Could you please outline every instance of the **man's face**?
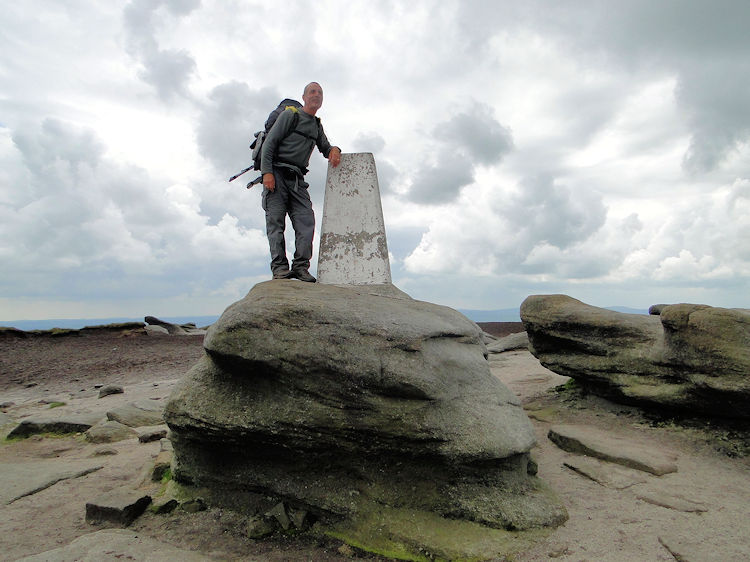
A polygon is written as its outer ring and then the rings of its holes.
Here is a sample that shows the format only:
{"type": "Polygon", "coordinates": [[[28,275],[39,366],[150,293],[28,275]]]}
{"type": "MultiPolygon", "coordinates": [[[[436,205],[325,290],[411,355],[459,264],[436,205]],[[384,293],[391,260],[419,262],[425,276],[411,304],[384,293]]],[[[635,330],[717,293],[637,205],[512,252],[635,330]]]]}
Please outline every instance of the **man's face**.
{"type": "Polygon", "coordinates": [[[320,85],[316,83],[310,83],[306,89],[303,95],[303,100],[306,105],[311,108],[318,109],[322,106],[323,98],[323,93],[322,89],[320,85]]]}

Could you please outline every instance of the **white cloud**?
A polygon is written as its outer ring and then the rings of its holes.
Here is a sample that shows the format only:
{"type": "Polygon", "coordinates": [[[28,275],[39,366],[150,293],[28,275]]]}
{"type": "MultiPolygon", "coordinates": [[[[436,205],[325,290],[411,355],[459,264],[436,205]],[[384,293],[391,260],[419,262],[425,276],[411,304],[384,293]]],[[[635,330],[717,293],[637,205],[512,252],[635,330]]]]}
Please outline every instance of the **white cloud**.
{"type": "MultiPolygon", "coordinates": [[[[605,1],[592,6],[573,2],[447,1],[436,11],[432,2],[387,0],[341,6],[333,0],[290,0],[285,9],[308,18],[278,18],[275,6],[210,0],[133,0],[121,4],[61,3],[31,0],[6,6],[0,48],[0,255],[4,265],[0,278],[2,294],[28,306],[34,299],[75,317],[69,302],[86,311],[124,309],[159,299],[173,308],[215,306],[241,293],[241,284],[268,277],[268,253],[258,187],[248,193],[242,179],[228,185],[228,176],[249,165],[248,141],[282,97],[300,97],[304,83],[319,80],[327,94],[320,114],[330,140],[347,151],[374,152],[378,168],[394,280],[417,297],[466,308],[504,308],[516,305],[530,292],[567,292],[591,304],[643,306],[659,301],[693,301],[750,307],[750,113],[748,109],[750,44],[745,28],[750,11],[747,2],[605,1]]],[[[327,162],[314,154],[308,178],[319,224],[327,162]]],[[[20,309],[7,300],[0,302],[0,318],[20,309]]]]}

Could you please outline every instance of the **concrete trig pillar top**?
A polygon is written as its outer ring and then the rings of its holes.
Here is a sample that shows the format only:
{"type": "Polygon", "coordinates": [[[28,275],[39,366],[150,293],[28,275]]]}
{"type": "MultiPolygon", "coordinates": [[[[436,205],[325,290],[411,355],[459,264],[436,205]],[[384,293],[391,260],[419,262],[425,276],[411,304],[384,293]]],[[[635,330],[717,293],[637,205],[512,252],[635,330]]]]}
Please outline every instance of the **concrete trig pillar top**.
{"type": "Polygon", "coordinates": [[[336,168],[329,166],[325,191],[318,265],[318,282],[329,284],[358,285],[391,284],[391,276],[386,237],[375,162],[372,153],[351,153],[342,155],[340,165],[336,168]]]}

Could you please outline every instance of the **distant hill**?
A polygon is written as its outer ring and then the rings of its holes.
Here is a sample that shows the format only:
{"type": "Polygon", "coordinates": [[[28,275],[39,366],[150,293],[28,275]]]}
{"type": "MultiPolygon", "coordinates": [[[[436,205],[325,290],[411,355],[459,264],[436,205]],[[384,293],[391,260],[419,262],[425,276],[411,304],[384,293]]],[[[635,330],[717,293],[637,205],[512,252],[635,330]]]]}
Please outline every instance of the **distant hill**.
{"type": "MultiPolygon", "coordinates": [[[[56,319],[0,321],[0,327],[11,327],[26,331],[33,330],[50,330],[54,328],[67,329],[79,329],[89,326],[96,326],[119,323],[132,322],[143,322],[145,318],[121,317],[113,317],[111,318],[81,319],[56,319]]],[[[463,314],[475,322],[521,322],[519,308],[489,310],[457,309],[463,314]]],[[[162,320],[177,324],[195,323],[199,328],[212,324],[218,319],[219,315],[213,316],[181,316],[177,317],[165,316],[156,316],[162,320]]],[[[614,311],[633,314],[649,314],[646,310],[615,306],[606,308],[614,311]]]]}
{"type": "Polygon", "coordinates": [[[486,310],[457,309],[463,314],[474,322],[519,322],[521,321],[519,308],[509,308],[511,309],[486,310]]]}
{"type": "MultiPolygon", "coordinates": [[[[458,309],[460,312],[475,322],[521,322],[519,307],[509,309],[487,310],[458,309]]],[[[605,308],[617,312],[632,314],[648,314],[648,309],[640,309],[618,306],[605,307],[605,308]]]]}
{"type": "MultiPolygon", "coordinates": [[[[62,319],[28,320],[0,321],[0,326],[16,328],[23,331],[38,330],[50,330],[54,328],[69,329],[80,329],[89,326],[97,326],[111,324],[116,324],[130,322],[144,322],[144,317],[137,318],[127,317],[115,317],[111,318],[81,319],[62,319]]],[[[215,322],[220,317],[216,315],[214,316],[179,316],[181,317],[157,316],[161,320],[177,324],[195,323],[199,327],[207,326],[215,322]]]]}

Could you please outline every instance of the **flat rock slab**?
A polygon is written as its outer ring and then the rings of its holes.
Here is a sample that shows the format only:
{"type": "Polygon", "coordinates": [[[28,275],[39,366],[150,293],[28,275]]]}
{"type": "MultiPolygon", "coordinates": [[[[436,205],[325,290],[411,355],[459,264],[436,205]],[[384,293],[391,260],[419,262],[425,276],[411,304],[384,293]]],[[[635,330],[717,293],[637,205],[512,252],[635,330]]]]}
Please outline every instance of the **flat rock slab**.
{"type": "Polygon", "coordinates": [[[127,488],[120,488],[107,493],[86,504],[86,522],[91,523],[113,523],[126,526],[142,514],[151,502],[151,497],[135,490],[127,488]]]}
{"type": "Polygon", "coordinates": [[[134,429],[128,426],[112,420],[108,420],[89,428],[86,432],[86,437],[89,442],[94,443],[111,443],[134,438],[138,435],[134,429]]]}
{"type": "Polygon", "coordinates": [[[106,415],[108,419],[116,421],[131,427],[138,427],[159,425],[164,423],[163,416],[163,405],[149,400],[142,400],[137,402],[133,402],[124,406],[108,411],[106,415]]]}
{"type": "Polygon", "coordinates": [[[606,487],[619,490],[627,488],[634,485],[646,482],[648,477],[640,471],[619,467],[610,463],[603,462],[594,458],[583,456],[578,456],[564,462],[564,465],[574,471],[606,487]]]}
{"type": "Polygon", "coordinates": [[[508,351],[521,349],[528,350],[529,340],[527,333],[525,332],[516,333],[497,339],[491,343],[486,344],[488,353],[502,353],[508,351]]]}
{"type": "Polygon", "coordinates": [[[715,544],[705,541],[703,537],[688,533],[677,533],[673,532],[659,534],[658,539],[662,546],[669,551],[676,561],[694,562],[724,560],[738,561],[743,560],[748,560],[748,551],[741,542],[727,540],[722,543],[721,553],[717,552],[715,544]]]}
{"type": "Polygon", "coordinates": [[[429,554],[439,560],[512,560],[515,554],[527,548],[537,540],[549,534],[549,530],[538,529],[521,533],[486,527],[473,522],[446,518],[433,514],[403,509],[393,509],[382,505],[382,508],[371,513],[368,521],[355,523],[343,522],[332,533],[353,544],[370,544],[382,552],[388,552],[400,555],[393,557],[407,560],[426,559],[420,556],[415,558],[406,545],[429,545],[429,554]]]}
{"type": "Polygon", "coordinates": [[[69,479],[77,478],[98,470],[104,466],[91,461],[74,463],[57,460],[37,461],[30,463],[0,463],[0,474],[2,474],[2,486],[0,486],[0,502],[7,505],[21,498],[34,494],[52,486],[58,482],[69,479]]]}
{"type": "Polygon", "coordinates": [[[45,552],[20,559],[24,562],[66,562],[70,561],[91,562],[119,562],[123,560],[161,561],[178,560],[182,562],[203,562],[213,559],[194,552],[181,549],[131,531],[120,529],[107,529],[85,535],[76,539],[68,545],[45,552]]]}
{"type": "Polygon", "coordinates": [[[84,432],[104,418],[103,413],[90,413],[88,414],[73,415],[67,414],[57,417],[53,417],[49,416],[28,418],[23,420],[8,434],[8,438],[21,437],[27,437],[37,434],[50,433],[57,434],[80,433],[84,432]]]}
{"type": "Polygon", "coordinates": [[[648,503],[670,509],[690,513],[699,513],[708,512],[708,507],[704,504],[690,499],[677,494],[673,494],[663,491],[649,491],[638,494],[637,498],[648,503]]]}
{"type": "Polygon", "coordinates": [[[548,438],[564,451],[586,455],[659,476],[677,471],[676,456],[657,449],[649,448],[635,441],[604,431],[587,426],[569,425],[557,425],[549,429],[548,438]]]}

